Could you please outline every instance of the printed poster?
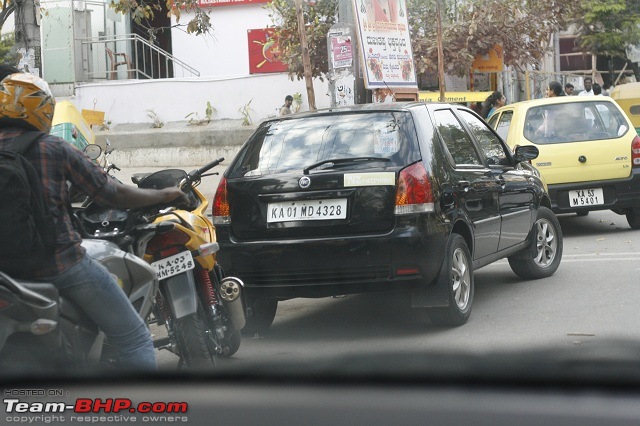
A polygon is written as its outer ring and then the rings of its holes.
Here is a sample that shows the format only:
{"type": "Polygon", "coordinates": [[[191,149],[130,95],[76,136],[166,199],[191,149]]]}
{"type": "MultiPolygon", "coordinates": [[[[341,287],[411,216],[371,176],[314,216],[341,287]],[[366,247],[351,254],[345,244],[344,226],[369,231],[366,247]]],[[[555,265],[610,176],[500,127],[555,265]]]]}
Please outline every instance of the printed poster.
{"type": "Polygon", "coordinates": [[[410,39],[406,5],[406,0],[353,0],[354,11],[359,39],[359,43],[363,57],[365,80],[365,85],[368,89],[383,88],[412,88],[417,89],[417,82],[410,39]]]}
{"type": "Polygon", "coordinates": [[[251,29],[247,31],[249,60],[249,70],[250,74],[285,72],[289,69],[286,64],[280,62],[280,51],[277,41],[273,36],[273,30],[264,28],[266,29],[251,29]]]}

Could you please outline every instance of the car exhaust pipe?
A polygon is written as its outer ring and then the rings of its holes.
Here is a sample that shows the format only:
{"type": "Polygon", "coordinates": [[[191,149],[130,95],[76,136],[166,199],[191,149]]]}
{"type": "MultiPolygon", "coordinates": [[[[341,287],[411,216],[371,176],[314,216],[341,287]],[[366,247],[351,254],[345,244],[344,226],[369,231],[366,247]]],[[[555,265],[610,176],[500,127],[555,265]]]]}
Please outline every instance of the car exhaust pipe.
{"type": "Polygon", "coordinates": [[[220,285],[220,297],[224,306],[226,313],[231,326],[234,330],[240,330],[246,325],[246,308],[243,291],[244,291],[244,284],[239,278],[233,277],[226,277],[221,280],[220,285]]]}

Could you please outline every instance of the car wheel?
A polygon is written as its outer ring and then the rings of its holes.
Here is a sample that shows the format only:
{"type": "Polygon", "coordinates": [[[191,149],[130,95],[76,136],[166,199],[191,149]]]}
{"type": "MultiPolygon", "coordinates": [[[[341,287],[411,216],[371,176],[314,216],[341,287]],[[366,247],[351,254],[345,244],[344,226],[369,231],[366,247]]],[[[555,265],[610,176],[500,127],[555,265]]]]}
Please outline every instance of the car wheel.
{"type": "Polygon", "coordinates": [[[630,227],[633,229],[640,229],[640,210],[633,209],[626,213],[626,217],[630,227]]]}
{"type": "Polygon", "coordinates": [[[278,301],[277,299],[256,298],[255,299],[247,298],[247,305],[251,312],[246,321],[245,327],[242,330],[242,334],[248,336],[252,336],[258,333],[262,333],[268,330],[274,320],[277,309],[278,301]]]}
{"type": "Polygon", "coordinates": [[[447,287],[449,295],[449,306],[445,308],[427,308],[427,313],[432,323],[436,325],[447,326],[458,326],[466,323],[470,315],[474,293],[474,281],[473,270],[470,252],[464,238],[458,234],[452,234],[448,242],[444,261],[440,270],[437,285],[447,287]]]}
{"type": "Polygon", "coordinates": [[[562,257],[563,245],[562,233],[559,221],[553,212],[547,208],[541,206],[538,211],[537,218],[532,230],[532,236],[533,240],[531,244],[535,244],[535,255],[532,247],[528,247],[515,255],[508,258],[509,263],[514,273],[520,277],[526,279],[537,279],[551,276],[558,268],[562,257]]]}

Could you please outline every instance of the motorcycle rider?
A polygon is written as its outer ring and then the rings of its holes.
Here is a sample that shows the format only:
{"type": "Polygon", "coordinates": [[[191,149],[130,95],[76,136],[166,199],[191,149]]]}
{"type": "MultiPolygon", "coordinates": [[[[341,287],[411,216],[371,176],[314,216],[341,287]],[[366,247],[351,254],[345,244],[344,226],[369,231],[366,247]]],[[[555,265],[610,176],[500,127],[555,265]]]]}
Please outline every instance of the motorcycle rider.
{"type": "MultiPolygon", "coordinates": [[[[37,130],[44,133],[24,155],[34,167],[42,184],[43,196],[54,218],[57,234],[54,254],[50,257],[37,260],[39,267],[26,270],[18,265],[7,272],[16,278],[50,282],[58,288],[61,294],[73,300],[94,322],[105,334],[118,355],[119,366],[124,368],[156,370],[156,356],[149,330],[113,277],[105,267],[90,258],[81,246],[81,237],[74,229],[69,207],[67,181],[102,205],[118,208],[139,208],[173,201],[186,202],[186,196],[178,188],[154,189],[142,189],[120,183],[108,176],[103,169],[94,163],[79,150],[61,138],[48,134],[51,127],[55,102],[48,85],[44,80],[30,74],[21,73],[13,67],[1,66],[0,72],[0,151],[11,140],[28,130],[37,130]],[[17,109],[25,112],[16,117],[17,109]]],[[[2,245],[11,243],[3,240],[2,245]]]]}

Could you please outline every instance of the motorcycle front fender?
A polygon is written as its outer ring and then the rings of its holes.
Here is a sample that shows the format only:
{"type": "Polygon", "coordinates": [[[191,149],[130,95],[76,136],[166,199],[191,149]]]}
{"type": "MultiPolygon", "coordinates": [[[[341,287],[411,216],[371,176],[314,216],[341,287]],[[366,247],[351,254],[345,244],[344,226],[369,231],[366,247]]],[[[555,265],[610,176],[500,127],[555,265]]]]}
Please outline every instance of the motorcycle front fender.
{"type": "Polygon", "coordinates": [[[195,281],[193,271],[190,270],[185,272],[160,281],[160,286],[164,294],[166,303],[169,305],[173,318],[178,319],[197,312],[197,295],[195,281]]]}

